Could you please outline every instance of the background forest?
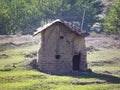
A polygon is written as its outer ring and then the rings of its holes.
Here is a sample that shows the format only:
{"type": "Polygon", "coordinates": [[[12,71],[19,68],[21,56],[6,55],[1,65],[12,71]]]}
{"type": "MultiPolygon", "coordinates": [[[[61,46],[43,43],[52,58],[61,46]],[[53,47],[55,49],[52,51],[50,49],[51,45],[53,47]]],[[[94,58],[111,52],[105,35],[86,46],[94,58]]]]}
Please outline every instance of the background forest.
{"type": "Polygon", "coordinates": [[[57,18],[64,20],[69,21],[79,26],[81,25],[82,18],[84,10],[86,11],[84,25],[83,29],[87,31],[96,30],[99,32],[100,31],[104,31],[110,34],[112,33],[117,34],[115,33],[119,34],[120,32],[119,28],[120,26],[120,0],[109,0],[114,4],[108,6],[107,10],[105,10],[106,8],[105,3],[100,2],[105,0],[0,0],[0,34],[15,34],[19,32],[19,33],[24,34],[32,34],[35,30],[37,28],[41,26],[46,23],[50,22],[52,20],[59,19],[57,18]]]}

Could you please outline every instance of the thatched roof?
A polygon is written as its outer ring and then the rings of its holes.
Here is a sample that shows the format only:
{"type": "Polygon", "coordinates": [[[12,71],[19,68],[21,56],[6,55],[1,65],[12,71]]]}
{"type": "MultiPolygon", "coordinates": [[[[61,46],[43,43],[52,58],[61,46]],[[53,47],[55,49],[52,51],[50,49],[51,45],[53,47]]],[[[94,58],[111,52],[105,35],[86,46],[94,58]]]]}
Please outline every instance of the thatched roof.
{"type": "Polygon", "coordinates": [[[69,28],[70,28],[70,30],[81,36],[85,37],[89,35],[88,33],[80,29],[80,28],[69,22],[60,20],[61,19],[57,19],[53,21],[52,22],[45,25],[36,29],[36,33],[35,31],[34,36],[41,32],[42,31],[46,29],[52,25],[56,23],[60,23],[64,25],[69,28]]]}

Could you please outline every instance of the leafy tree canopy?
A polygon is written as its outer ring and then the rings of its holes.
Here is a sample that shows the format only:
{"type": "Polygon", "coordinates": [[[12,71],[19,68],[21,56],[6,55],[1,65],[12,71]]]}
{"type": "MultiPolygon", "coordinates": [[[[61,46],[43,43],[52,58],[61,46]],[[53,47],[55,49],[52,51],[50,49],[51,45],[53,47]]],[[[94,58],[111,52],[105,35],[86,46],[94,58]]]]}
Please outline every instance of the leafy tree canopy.
{"type": "Polygon", "coordinates": [[[116,0],[118,1],[116,3],[111,6],[113,7],[111,7],[109,12],[106,16],[104,24],[104,31],[109,34],[120,34],[120,0],[116,0]]]}
{"type": "Polygon", "coordinates": [[[102,11],[103,4],[100,4],[102,3],[95,0],[0,0],[0,34],[14,34],[18,32],[22,32],[22,34],[32,34],[36,28],[50,21],[58,18],[64,20],[69,21],[75,23],[79,26],[80,26],[82,19],[83,14],[83,10],[86,9],[86,13],[85,18],[84,25],[83,29],[89,31],[90,27],[97,21],[98,22],[95,16],[101,13],[102,11]]]}

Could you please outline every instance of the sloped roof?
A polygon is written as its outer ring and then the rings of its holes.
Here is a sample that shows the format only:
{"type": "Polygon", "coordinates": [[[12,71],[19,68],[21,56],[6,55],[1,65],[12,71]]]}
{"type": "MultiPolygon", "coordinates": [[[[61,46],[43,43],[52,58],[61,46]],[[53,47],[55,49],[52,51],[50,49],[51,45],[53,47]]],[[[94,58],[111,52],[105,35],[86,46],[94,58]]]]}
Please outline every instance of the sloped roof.
{"type": "Polygon", "coordinates": [[[89,35],[88,33],[80,29],[80,28],[69,22],[60,20],[61,19],[57,19],[53,21],[52,22],[45,25],[36,29],[36,32],[34,32],[33,36],[37,35],[37,34],[46,29],[52,25],[56,23],[60,23],[65,25],[66,27],[70,28],[70,30],[81,36],[85,37],[89,35]]]}

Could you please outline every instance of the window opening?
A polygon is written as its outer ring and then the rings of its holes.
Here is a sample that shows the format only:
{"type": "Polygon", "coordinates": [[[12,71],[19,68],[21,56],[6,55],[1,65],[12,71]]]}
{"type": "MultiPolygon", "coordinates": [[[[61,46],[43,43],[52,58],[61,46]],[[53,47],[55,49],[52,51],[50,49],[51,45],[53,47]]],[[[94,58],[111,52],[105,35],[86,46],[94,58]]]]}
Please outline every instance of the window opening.
{"type": "Polygon", "coordinates": [[[60,36],[60,39],[64,39],[64,37],[62,36],[60,36]]]}
{"type": "Polygon", "coordinates": [[[60,59],[60,55],[55,55],[56,60],[57,59],[60,59]]]}

